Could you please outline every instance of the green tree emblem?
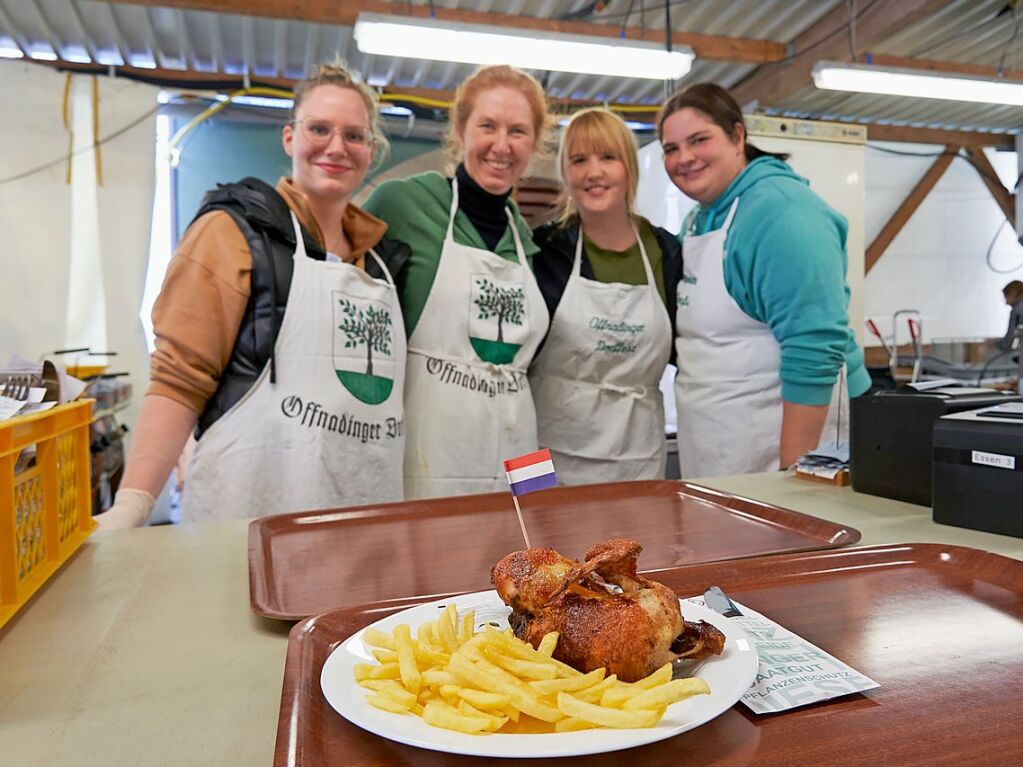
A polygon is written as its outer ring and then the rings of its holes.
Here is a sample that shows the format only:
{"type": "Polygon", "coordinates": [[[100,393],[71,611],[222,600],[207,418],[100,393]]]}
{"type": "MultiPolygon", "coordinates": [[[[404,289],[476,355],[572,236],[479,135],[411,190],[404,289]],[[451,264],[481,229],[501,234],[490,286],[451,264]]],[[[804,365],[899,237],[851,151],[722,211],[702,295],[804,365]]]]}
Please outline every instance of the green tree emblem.
{"type": "Polygon", "coordinates": [[[522,325],[524,306],[524,292],[521,286],[508,288],[499,286],[485,278],[477,278],[477,284],[479,291],[479,296],[473,300],[479,308],[478,320],[487,320],[496,316],[498,323],[498,332],[497,339],[499,343],[503,342],[503,323],[507,322],[515,325],[522,325]]]}
{"type": "Polygon", "coordinates": [[[390,354],[390,345],[392,341],[390,312],[386,309],[379,309],[370,304],[364,309],[359,309],[350,300],[340,299],[339,303],[345,316],[338,328],[346,334],[345,348],[356,348],[364,343],[367,348],[367,364],[366,375],[373,376],[372,356],[374,351],[384,354],[390,354]]]}

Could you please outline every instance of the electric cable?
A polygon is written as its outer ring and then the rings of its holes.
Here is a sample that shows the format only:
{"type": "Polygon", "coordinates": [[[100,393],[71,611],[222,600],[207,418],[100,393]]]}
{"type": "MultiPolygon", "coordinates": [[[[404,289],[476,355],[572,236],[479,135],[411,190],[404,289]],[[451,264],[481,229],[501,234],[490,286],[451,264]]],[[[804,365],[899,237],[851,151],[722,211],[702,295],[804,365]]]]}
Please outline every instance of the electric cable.
{"type": "Polygon", "coordinates": [[[1006,351],[1001,352],[987,360],[978,375],[976,385],[980,388],[984,377],[994,362],[1000,359],[1017,353],[1019,350],[1010,349],[1006,351]]]}
{"type": "Polygon", "coordinates": [[[1016,37],[1018,32],[1018,26],[1017,7],[1016,2],[1011,2],[1012,26],[1012,31],[1010,36],[1007,41],[1000,57],[997,69],[1000,75],[1004,72],[1004,65],[1005,59],[1009,52],[1012,44],[1016,37]]]}
{"type": "Polygon", "coordinates": [[[993,175],[985,169],[978,165],[969,155],[965,155],[958,152],[941,151],[937,152],[917,152],[902,150],[896,150],[884,147],[868,144],[868,149],[884,153],[902,156],[921,157],[937,157],[950,155],[964,160],[974,167],[978,173],[990,181],[1002,187],[1001,179],[993,175]]]}
{"type": "Polygon", "coordinates": [[[630,0],[629,5],[621,24],[619,31],[619,36],[623,38],[625,37],[625,32],[629,17],[631,16],[632,10],[636,0],[630,0]]]}
{"type": "MultiPolygon", "coordinates": [[[[90,151],[115,139],[143,122],[160,109],[159,104],[128,124],[90,145],[81,147],[70,154],[75,155],[90,151]]],[[[0,186],[9,183],[40,173],[67,161],[69,154],[63,154],[56,159],[19,173],[0,179],[0,186]]]]}
{"type": "MultiPolygon", "coordinates": [[[[892,149],[868,144],[867,147],[872,150],[894,155],[916,157],[937,157],[950,155],[966,161],[985,178],[1001,186],[1002,182],[980,166],[967,155],[956,152],[943,151],[937,152],[917,152],[892,149]]],[[[998,274],[1008,274],[1023,268],[1023,261],[1018,266],[1007,269],[1000,269],[994,266],[991,260],[993,250],[1002,229],[1008,223],[1008,219],[1003,217],[996,230],[986,250],[985,257],[985,263],[989,270],[998,274]]]]}
{"type": "Polygon", "coordinates": [[[1023,261],[1018,265],[1009,269],[1000,269],[994,266],[991,260],[994,247],[1002,230],[1008,222],[1004,217],[996,229],[994,235],[991,240],[985,254],[985,262],[989,270],[997,274],[1009,274],[1023,268],[1023,261]]]}

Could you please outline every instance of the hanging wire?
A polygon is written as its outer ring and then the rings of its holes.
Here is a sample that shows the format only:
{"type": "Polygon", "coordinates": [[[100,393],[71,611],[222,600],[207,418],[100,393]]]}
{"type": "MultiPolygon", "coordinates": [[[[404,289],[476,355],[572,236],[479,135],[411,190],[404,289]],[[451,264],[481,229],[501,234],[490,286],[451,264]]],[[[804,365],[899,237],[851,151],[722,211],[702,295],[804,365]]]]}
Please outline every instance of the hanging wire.
{"type": "MultiPolygon", "coordinates": [[[[122,135],[133,128],[142,123],[159,110],[160,105],[158,104],[128,124],[99,140],[93,145],[81,147],[70,154],[73,156],[85,152],[93,151],[97,147],[105,144],[122,135]]],[[[0,179],[0,185],[2,185],[23,179],[42,172],[59,165],[67,161],[69,155],[61,155],[60,157],[35,167],[8,177],[0,179]]]]}
{"type": "MultiPolygon", "coordinates": [[[[581,20],[591,16],[596,16],[599,11],[595,8],[597,4],[593,4],[577,12],[556,17],[559,20],[581,20]]],[[[620,19],[629,12],[624,11],[613,13],[599,13],[600,20],[612,21],[620,19]]],[[[693,0],[667,0],[666,4],[676,8],[693,0]]],[[[641,9],[643,4],[641,0],[641,9]]]]}
{"type": "Polygon", "coordinates": [[[983,177],[996,184],[1002,186],[1002,180],[976,163],[969,155],[958,152],[941,151],[937,152],[918,152],[892,149],[871,144],[867,144],[867,148],[873,151],[902,156],[921,157],[936,157],[952,155],[957,158],[964,160],[974,167],[983,177]]]}
{"type": "Polygon", "coordinates": [[[171,165],[176,167],[180,152],[180,146],[188,134],[206,120],[227,107],[236,99],[243,96],[254,95],[282,98],[292,98],[293,92],[285,89],[261,87],[250,87],[236,90],[229,94],[224,101],[220,101],[205,109],[178,130],[171,138],[168,145],[171,157],[171,165]]]}
{"type": "Polygon", "coordinates": [[[625,29],[626,30],[628,20],[630,17],[636,0],[630,0],[628,8],[622,20],[619,31],[619,36],[624,39],[626,35],[625,29]]]}
{"type": "MultiPolygon", "coordinates": [[[[900,156],[919,157],[930,157],[951,156],[967,161],[981,175],[986,179],[1002,187],[1002,180],[979,165],[967,154],[946,151],[934,152],[918,152],[899,150],[868,144],[867,148],[874,151],[900,156]]],[[[1007,218],[1003,218],[999,224],[985,252],[985,263],[992,272],[999,274],[1007,274],[1023,268],[1023,261],[1018,265],[1008,269],[1000,269],[994,266],[991,259],[996,242],[1003,228],[1009,223],[1007,218]]]]}
{"type": "Polygon", "coordinates": [[[855,24],[856,20],[855,7],[855,0],[847,0],[847,8],[849,20],[848,25],[848,42],[851,60],[854,64],[857,60],[855,36],[855,24]]]}
{"type": "MultiPolygon", "coordinates": [[[[665,42],[666,50],[670,53],[672,49],[672,30],[671,15],[670,11],[671,7],[669,0],[665,0],[664,6],[665,18],[665,42]]],[[[664,81],[665,88],[664,93],[664,100],[667,101],[671,96],[674,89],[674,82],[669,78],[664,81]]]]}
{"type": "Polygon", "coordinates": [[[1017,35],[1018,31],[1017,2],[1015,0],[1011,3],[1012,25],[1012,32],[1006,43],[999,60],[997,69],[1000,76],[1004,74],[1004,66],[1005,60],[1017,35]]]}
{"type": "Polygon", "coordinates": [[[1003,218],[998,227],[996,228],[995,233],[990,242],[985,255],[985,262],[989,270],[997,274],[1008,274],[1017,271],[1023,267],[1023,260],[1018,265],[1008,269],[1002,269],[995,267],[992,261],[992,256],[994,247],[1003,228],[1008,224],[1008,220],[1003,218]]]}
{"type": "Polygon", "coordinates": [[[72,172],[72,162],[74,141],[73,128],[71,123],[69,109],[71,85],[73,80],[73,75],[69,72],[65,78],[62,100],[62,119],[64,127],[68,134],[68,146],[66,156],[66,163],[65,183],[70,185],[72,172]]]}

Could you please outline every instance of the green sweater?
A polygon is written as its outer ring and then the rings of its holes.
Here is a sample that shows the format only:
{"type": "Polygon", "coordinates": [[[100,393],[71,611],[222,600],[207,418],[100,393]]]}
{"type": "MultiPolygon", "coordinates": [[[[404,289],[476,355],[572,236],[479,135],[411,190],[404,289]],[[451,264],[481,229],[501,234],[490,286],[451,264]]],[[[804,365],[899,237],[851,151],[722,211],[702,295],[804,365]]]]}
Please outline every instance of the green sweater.
{"type": "MultiPolygon", "coordinates": [[[[595,279],[600,282],[639,285],[647,283],[646,272],[638,243],[631,246],[624,251],[615,251],[602,248],[591,241],[584,233],[583,238],[584,249],[592,267],[595,279]]],[[[640,220],[637,228],[651,266],[657,289],[662,301],[665,301],[665,291],[662,253],[651,224],[645,218],[640,220]]]]}
{"type": "MultiPolygon", "coordinates": [[[[451,181],[437,172],[430,171],[404,179],[388,180],[376,188],[362,209],[388,223],[388,237],[402,241],[410,246],[412,254],[402,271],[395,277],[403,312],[407,335],[411,337],[424,308],[439,266],[442,247],[447,228],[452,197],[451,181]]],[[[475,228],[462,211],[457,211],[454,223],[454,238],[457,243],[484,249],[488,248],[475,228]]],[[[532,257],[538,250],[533,241],[530,227],[521,216],[515,203],[509,201],[528,262],[532,267],[532,257]]],[[[513,235],[509,226],[496,247],[496,254],[512,262],[517,260],[513,235]]]]}
{"type": "Polygon", "coordinates": [[[796,404],[827,405],[841,367],[846,365],[849,395],[856,396],[868,390],[871,381],[848,320],[849,289],[845,279],[847,220],[809,189],[808,181],[794,173],[788,164],[774,157],[761,157],[751,162],[710,206],[697,206],[687,220],[682,233],[702,234],[721,228],[736,197],[740,201],[725,243],[724,279],[726,290],[746,315],[768,325],[781,347],[782,399],[796,404]]]}

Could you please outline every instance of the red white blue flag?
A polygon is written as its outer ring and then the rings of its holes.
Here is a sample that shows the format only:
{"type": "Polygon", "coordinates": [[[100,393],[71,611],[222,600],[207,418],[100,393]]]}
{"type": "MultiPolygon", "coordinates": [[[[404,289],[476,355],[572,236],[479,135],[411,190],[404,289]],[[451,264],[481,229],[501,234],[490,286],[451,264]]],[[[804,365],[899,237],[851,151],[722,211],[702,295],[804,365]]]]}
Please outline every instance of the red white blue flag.
{"type": "Polygon", "coordinates": [[[513,497],[558,485],[553,463],[548,449],[543,449],[523,456],[503,461],[507,477],[513,497]]]}

